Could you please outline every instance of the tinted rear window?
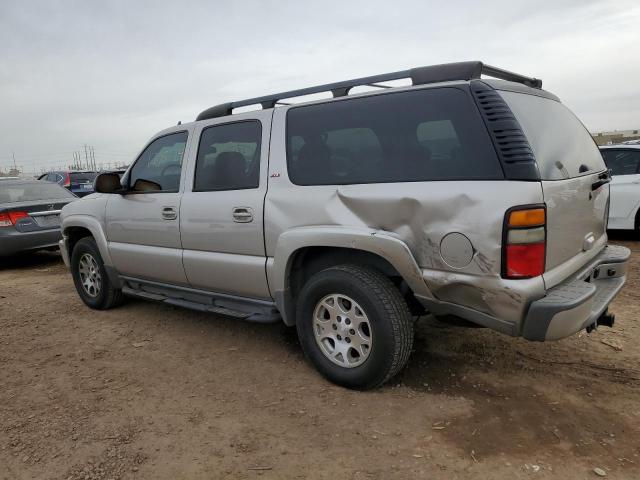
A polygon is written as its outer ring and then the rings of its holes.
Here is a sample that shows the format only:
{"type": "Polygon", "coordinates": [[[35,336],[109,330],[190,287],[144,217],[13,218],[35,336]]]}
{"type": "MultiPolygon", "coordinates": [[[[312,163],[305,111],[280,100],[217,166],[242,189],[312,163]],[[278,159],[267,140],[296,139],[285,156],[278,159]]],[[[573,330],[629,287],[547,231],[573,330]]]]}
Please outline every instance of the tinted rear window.
{"type": "Polygon", "coordinates": [[[12,183],[10,184],[0,183],[0,203],[13,203],[40,200],[44,200],[70,198],[75,198],[74,195],[64,188],[56,184],[41,182],[31,182],[27,183],[12,183]]]}
{"type": "Polygon", "coordinates": [[[601,171],[606,168],[601,155],[590,134],[576,116],[566,107],[561,102],[533,95],[503,91],[499,92],[513,112],[521,126],[534,152],[542,180],[557,180],[576,177],[601,171]]]}
{"type": "Polygon", "coordinates": [[[259,187],[261,124],[256,121],[246,121],[227,124],[217,125],[204,129],[202,133],[197,157],[194,187],[194,191],[211,191],[255,188],[259,187]]]}
{"type": "Polygon", "coordinates": [[[98,174],[97,172],[75,173],[72,172],[70,175],[70,178],[73,183],[92,183],[98,174]]]}
{"type": "Polygon", "coordinates": [[[348,184],[451,180],[502,179],[503,174],[494,150],[476,107],[466,92],[453,88],[441,88],[386,94],[293,108],[287,113],[287,154],[289,175],[292,182],[302,185],[348,184]]]}

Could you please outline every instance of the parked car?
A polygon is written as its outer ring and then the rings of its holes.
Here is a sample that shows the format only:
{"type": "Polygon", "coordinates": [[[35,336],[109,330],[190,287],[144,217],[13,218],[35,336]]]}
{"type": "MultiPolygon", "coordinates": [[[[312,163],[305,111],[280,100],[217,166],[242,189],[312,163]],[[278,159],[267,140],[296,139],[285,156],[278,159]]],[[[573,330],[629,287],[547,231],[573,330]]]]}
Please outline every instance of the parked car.
{"type": "Polygon", "coordinates": [[[71,191],[75,196],[82,197],[88,195],[94,192],[93,183],[99,172],[91,171],[54,171],[43,174],[37,179],[57,183],[71,191]]]}
{"type": "Polygon", "coordinates": [[[608,228],[613,229],[640,230],[640,144],[622,144],[600,147],[602,155],[607,166],[611,169],[612,179],[610,187],[611,193],[608,228]]]}
{"type": "Polygon", "coordinates": [[[77,199],[73,194],[58,185],[34,180],[16,179],[4,179],[0,184],[0,256],[8,256],[19,252],[43,249],[58,249],[58,243],[61,238],[60,223],[60,211],[62,207],[77,199]]]}
{"type": "Polygon", "coordinates": [[[460,62],[379,75],[220,105],[203,111],[194,122],[168,128],[153,137],[121,180],[116,174],[102,174],[95,180],[98,194],[63,208],[61,248],[81,299],[91,308],[106,309],[118,305],[126,294],[254,321],[281,321],[296,328],[305,354],[324,376],[341,385],[363,389],[378,386],[399,372],[408,360],[413,344],[413,316],[429,312],[437,316],[455,316],[502,333],[537,341],[561,339],[583,329],[614,324],[607,306],[625,283],[629,249],[608,244],[605,229],[610,177],[599,151],[580,121],[552,94],[541,89],[542,81],[475,62],[460,62]],[[349,95],[354,86],[373,85],[408,77],[413,85],[349,95]],[[330,91],[334,98],[276,107],[284,99],[330,91]],[[233,114],[233,108],[258,104],[262,110],[233,114]],[[481,73],[499,78],[481,80],[481,73]]]}

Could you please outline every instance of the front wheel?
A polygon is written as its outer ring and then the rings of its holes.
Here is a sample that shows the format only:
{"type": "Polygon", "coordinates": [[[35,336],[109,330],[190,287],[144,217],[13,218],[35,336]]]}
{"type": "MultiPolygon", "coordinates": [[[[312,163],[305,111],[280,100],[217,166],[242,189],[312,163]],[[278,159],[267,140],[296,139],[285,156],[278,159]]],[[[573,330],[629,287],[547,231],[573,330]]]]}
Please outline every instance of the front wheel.
{"type": "Polygon", "coordinates": [[[376,270],[354,265],[343,265],[326,269],[312,276],[304,286],[299,295],[296,314],[298,335],[305,354],[323,376],[335,383],[349,388],[368,389],[381,385],[400,371],[408,361],[413,342],[413,322],[408,306],[400,293],[390,280],[376,270]]]}
{"type": "Polygon", "coordinates": [[[91,308],[102,310],[110,309],[122,303],[123,295],[121,290],[114,287],[111,283],[106,272],[99,250],[93,238],[86,237],[79,240],[74,247],[71,257],[71,271],[76,289],[83,302],[91,308]]]}

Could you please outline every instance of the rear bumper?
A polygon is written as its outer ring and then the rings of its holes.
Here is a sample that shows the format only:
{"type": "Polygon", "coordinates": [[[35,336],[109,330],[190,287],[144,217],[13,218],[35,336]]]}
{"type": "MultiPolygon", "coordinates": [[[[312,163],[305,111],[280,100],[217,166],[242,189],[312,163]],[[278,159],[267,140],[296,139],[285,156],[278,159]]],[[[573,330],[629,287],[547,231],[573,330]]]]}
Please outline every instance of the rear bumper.
{"type": "Polygon", "coordinates": [[[630,252],[625,246],[607,245],[602,252],[576,274],[561,284],[548,290],[545,297],[531,303],[523,322],[521,335],[526,339],[535,341],[556,340],[569,336],[585,328],[595,325],[600,317],[606,312],[610,303],[622,288],[625,282],[630,252]]]}
{"type": "Polygon", "coordinates": [[[3,232],[0,236],[0,256],[6,256],[15,254],[20,252],[29,251],[53,247],[57,247],[61,234],[60,229],[56,229],[35,231],[33,232],[19,232],[15,231],[7,232],[3,232]]]}

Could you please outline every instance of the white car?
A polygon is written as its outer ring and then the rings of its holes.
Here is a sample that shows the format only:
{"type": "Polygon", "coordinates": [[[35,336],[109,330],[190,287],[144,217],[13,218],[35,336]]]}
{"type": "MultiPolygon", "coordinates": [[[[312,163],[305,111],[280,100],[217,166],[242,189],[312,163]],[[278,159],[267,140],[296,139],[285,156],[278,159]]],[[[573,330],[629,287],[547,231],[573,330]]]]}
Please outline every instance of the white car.
{"type": "Polygon", "coordinates": [[[610,185],[610,201],[609,222],[608,229],[640,230],[640,144],[620,144],[600,147],[605,162],[612,172],[612,181],[610,185]]]}

